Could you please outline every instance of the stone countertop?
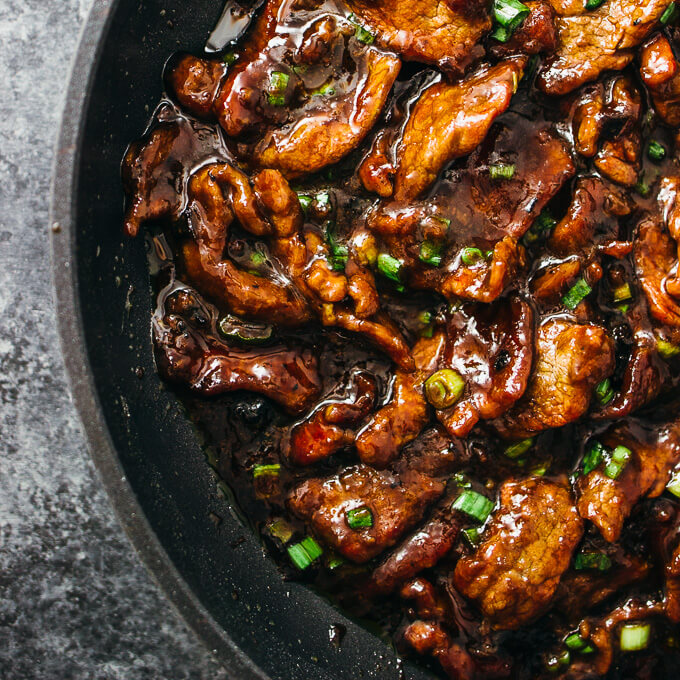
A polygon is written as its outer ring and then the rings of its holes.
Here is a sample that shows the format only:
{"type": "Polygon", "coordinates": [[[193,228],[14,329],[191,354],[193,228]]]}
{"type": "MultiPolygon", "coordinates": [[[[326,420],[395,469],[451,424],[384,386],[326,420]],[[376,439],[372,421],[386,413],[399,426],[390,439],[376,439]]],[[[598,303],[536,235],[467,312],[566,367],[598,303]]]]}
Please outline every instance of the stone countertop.
{"type": "Polygon", "coordinates": [[[122,531],[90,461],[77,416],[69,396],[56,331],[49,261],[48,214],[50,176],[55,141],[71,61],[91,0],[0,0],[0,313],[0,679],[5,680],[169,680],[198,679],[225,680],[227,676],[175,613],[145,570],[122,531]]]}

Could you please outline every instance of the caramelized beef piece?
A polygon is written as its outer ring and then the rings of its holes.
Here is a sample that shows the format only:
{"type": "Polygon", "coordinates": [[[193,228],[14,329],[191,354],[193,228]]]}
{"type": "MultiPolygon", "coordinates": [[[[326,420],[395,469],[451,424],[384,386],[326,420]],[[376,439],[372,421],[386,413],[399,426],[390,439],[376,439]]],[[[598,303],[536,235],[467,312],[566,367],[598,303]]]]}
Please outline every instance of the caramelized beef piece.
{"type": "Polygon", "coordinates": [[[537,84],[546,93],[552,95],[563,95],[590,81],[594,80],[603,72],[609,70],[621,70],[631,63],[634,57],[634,48],[646,39],[668,6],[667,0],[610,0],[594,10],[588,12],[582,4],[580,14],[558,17],[556,24],[560,46],[554,56],[549,58],[539,75],[537,84]]]}
{"type": "Polygon", "coordinates": [[[420,520],[425,509],[443,493],[445,485],[442,481],[407,467],[395,470],[377,471],[363,463],[343,470],[336,475],[325,479],[317,478],[306,480],[292,491],[287,502],[292,512],[309,523],[316,535],[346,558],[356,563],[366,562],[397,542],[403,533],[420,520]],[[371,510],[374,526],[360,529],[351,529],[347,521],[347,512],[365,506],[371,510]]]}
{"type": "Polygon", "coordinates": [[[525,395],[503,416],[493,423],[504,438],[513,439],[524,439],[544,430],[563,426],[581,417],[588,409],[594,387],[614,371],[614,343],[601,327],[590,324],[583,325],[564,319],[553,319],[543,323],[537,332],[536,347],[537,354],[532,374],[525,395]]]}
{"type": "Polygon", "coordinates": [[[440,367],[452,368],[464,379],[466,386],[462,398],[451,408],[438,412],[438,417],[453,437],[465,437],[480,419],[484,420],[497,418],[522,396],[527,386],[533,357],[532,339],[533,333],[533,314],[529,305],[517,296],[513,296],[506,300],[501,300],[490,306],[478,306],[466,305],[451,314],[447,329],[447,346],[440,367]]]}
{"type": "Polygon", "coordinates": [[[555,12],[551,5],[544,0],[531,0],[524,4],[530,9],[530,13],[525,19],[518,29],[514,31],[506,43],[495,43],[492,47],[492,53],[497,57],[501,58],[518,54],[536,55],[534,54],[552,54],[558,46],[555,24],[555,12]]]}
{"type": "Polygon", "coordinates": [[[583,526],[568,489],[559,484],[538,478],[506,482],[500,489],[500,507],[494,515],[483,542],[472,555],[461,558],[455,568],[454,586],[467,597],[475,601],[494,629],[513,630],[537,618],[549,608],[561,577],[569,565],[572,553],[582,536],[583,526]]]}
{"type": "Polygon", "coordinates": [[[379,44],[402,55],[405,59],[414,60],[436,65],[445,70],[462,73],[470,62],[483,54],[483,49],[477,44],[492,26],[486,6],[477,0],[466,0],[458,6],[452,2],[438,2],[434,0],[416,0],[410,4],[396,0],[348,0],[347,4],[359,22],[373,34],[379,44]]]}
{"type": "Polygon", "coordinates": [[[653,104],[660,117],[668,126],[680,127],[680,69],[668,39],[662,35],[657,35],[642,48],[640,54],[640,73],[643,81],[651,93],[653,104]]]}
{"type": "Polygon", "coordinates": [[[210,119],[214,118],[213,105],[218,93],[221,82],[227,71],[225,62],[201,59],[188,54],[183,54],[175,58],[171,64],[168,75],[168,84],[170,92],[174,95],[180,105],[199,118],[210,119]]]}
{"type": "Polygon", "coordinates": [[[482,67],[476,72],[458,84],[437,83],[428,88],[421,96],[410,115],[397,154],[399,164],[396,171],[394,196],[396,200],[405,201],[418,197],[434,182],[438,174],[445,165],[456,158],[469,154],[482,142],[495,119],[508,108],[512,96],[522,75],[524,62],[520,60],[509,60],[492,67],[482,67]]]}
{"type": "Polygon", "coordinates": [[[599,467],[578,480],[577,486],[579,493],[578,507],[580,515],[596,525],[605,539],[610,542],[618,540],[625,521],[638,501],[645,497],[656,498],[664,491],[672,470],[680,460],[680,421],[674,421],[664,426],[652,429],[645,429],[633,423],[618,426],[601,438],[602,443],[612,448],[618,445],[626,446],[633,454],[616,480],[609,478],[599,467]]]}
{"type": "Polygon", "coordinates": [[[665,566],[665,611],[666,615],[670,621],[676,624],[680,623],[680,542],[675,548],[668,562],[665,566]]]}
{"type": "Polygon", "coordinates": [[[430,338],[422,338],[414,346],[412,352],[416,367],[414,372],[397,371],[393,389],[391,401],[377,412],[359,434],[356,440],[357,453],[363,462],[376,467],[384,467],[397,456],[402,446],[416,438],[428,422],[430,417],[428,405],[423,394],[423,383],[435,370],[440,356],[444,349],[445,337],[443,333],[437,332],[430,338]]]}
{"type": "Polygon", "coordinates": [[[206,337],[204,326],[214,326],[215,320],[212,314],[199,300],[195,294],[181,292],[168,302],[165,317],[155,319],[153,328],[157,359],[160,371],[166,379],[185,385],[193,391],[206,396],[212,396],[243,389],[267,396],[279,404],[290,414],[301,414],[319,397],[320,385],[315,355],[309,350],[291,350],[281,346],[251,351],[229,347],[213,335],[206,337]]]}
{"type": "Polygon", "coordinates": [[[351,374],[349,383],[341,390],[342,394],[326,399],[323,403],[308,419],[294,427],[291,432],[288,453],[289,460],[297,465],[309,465],[327,458],[342,448],[353,443],[355,436],[354,428],[370,413],[373,408],[377,394],[377,386],[375,378],[365,371],[356,371],[351,374]]]}
{"type": "Polygon", "coordinates": [[[577,259],[572,258],[555,264],[551,264],[536,273],[536,278],[532,279],[531,284],[531,289],[534,299],[549,305],[558,303],[571,286],[575,281],[581,271],[581,262],[577,259]]]}
{"type": "Polygon", "coordinates": [[[594,163],[599,172],[612,181],[628,187],[633,187],[637,182],[640,169],[640,158],[641,140],[638,132],[631,132],[613,141],[605,141],[594,163]]]}

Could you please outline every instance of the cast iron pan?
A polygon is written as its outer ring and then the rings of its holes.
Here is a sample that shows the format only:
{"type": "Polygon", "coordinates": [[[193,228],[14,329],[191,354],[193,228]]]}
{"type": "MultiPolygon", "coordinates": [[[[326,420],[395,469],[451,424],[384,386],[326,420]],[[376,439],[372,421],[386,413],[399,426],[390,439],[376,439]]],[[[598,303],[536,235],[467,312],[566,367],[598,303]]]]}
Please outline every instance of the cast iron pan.
{"type": "Polygon", "coordinates": [[[347,619],[322,598],[301,585],[284,582],[272,561],[265,555],[256,537],[242,525],[218,489],[196,435],[174,396],[163,388],[153,365],[149,325],[152,301],[143,239],[127,240],[122,237],[122,193],[119,164],[128,143],[141,134],[162,91],[162,68],[169,55],[180,48],[199,54],[223,6],[216,0],[95,0],[75,63],[57,151],[52,198],[53,267],[63,348],[74,398],[82,418],[92,454],[118,514],[139,553],[179,611],[235,679],[326,680],[432,678],[428,672],[409,666],[401,670],[396,656],[382,640],[347,619]],[[329,644],[329,628],[334,624],[346,625],[347,631],[339,650],[329,644]]]}

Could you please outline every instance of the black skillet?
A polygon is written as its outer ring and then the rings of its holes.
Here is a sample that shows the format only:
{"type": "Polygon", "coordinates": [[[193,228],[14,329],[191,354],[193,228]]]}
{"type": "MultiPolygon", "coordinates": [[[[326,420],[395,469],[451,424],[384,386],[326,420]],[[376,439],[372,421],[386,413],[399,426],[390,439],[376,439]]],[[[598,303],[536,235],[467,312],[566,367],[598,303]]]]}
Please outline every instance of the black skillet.
{"type": "Polygon", "coordinates": [[[283,581],[273,562],[265,555],[256,537],[242,525],[218,489],[193,428],[184,416],[176,398],[162,386],[153,366],[149,328],[152,303],[144,241],[122,238],[123,201],[119,167],[126,145],[141,134],[162,91],[162,68],[169,55],[180,48],[200,54],[223,6],[219,0],[95,0],[84,32],[70,84],[55,164],[52,203],[53,265],[62,342],[73,394],[82,418],[92,454],[118,514],[138,552],[180,612],[235,679],[330,680],[433,678],[427,671],[407,666],[401,670],[396,656],[382,640],[347,619],[322,598],[301,585],[283,581]],[[336,623],[348,628],[339,650],[329,643],[329,630],[336,623]]]}

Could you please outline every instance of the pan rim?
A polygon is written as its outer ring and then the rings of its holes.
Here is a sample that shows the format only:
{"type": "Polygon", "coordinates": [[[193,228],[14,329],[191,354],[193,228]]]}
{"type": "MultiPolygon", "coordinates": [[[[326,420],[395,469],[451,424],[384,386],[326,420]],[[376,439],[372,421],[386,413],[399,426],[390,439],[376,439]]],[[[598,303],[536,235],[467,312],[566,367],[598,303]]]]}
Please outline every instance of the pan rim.
{"type": "Polygon", "coordinates": [[[120,0],[94,0],[82,28],[77,49],[71,67],[57,139],[54,148],[49,210],[50,253],[53,293],[61,352],[71,395],[83,429],[88,451],[118,519],[135,551],[167,599],[203,644],[219,661],[232,678],[243,680],[269,680],[268,676],[246,655],[206,609],[178,571],[150,525],[139,502],[126,478],[102,412],[88,356],[77,283],[77,265],[75,233],[76,201],[78,191],[77,172],[79,168],[85,118],[89,104],[95,75],[109,27],[120,0]]]}

